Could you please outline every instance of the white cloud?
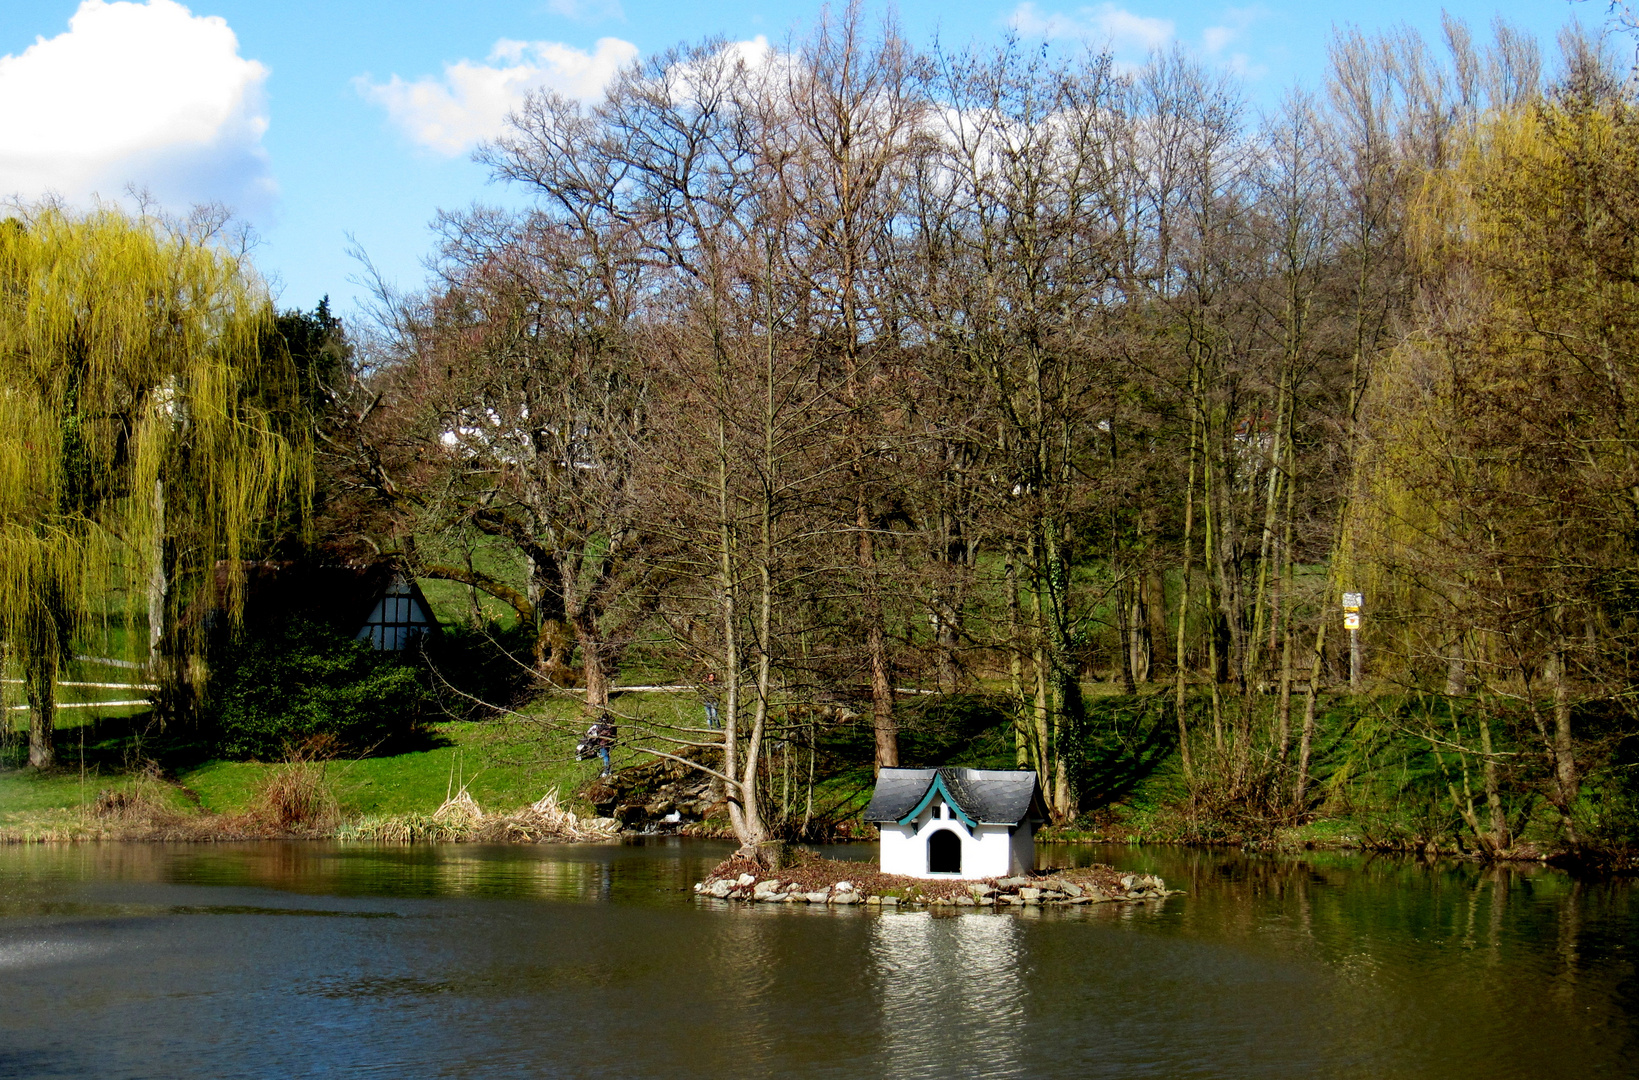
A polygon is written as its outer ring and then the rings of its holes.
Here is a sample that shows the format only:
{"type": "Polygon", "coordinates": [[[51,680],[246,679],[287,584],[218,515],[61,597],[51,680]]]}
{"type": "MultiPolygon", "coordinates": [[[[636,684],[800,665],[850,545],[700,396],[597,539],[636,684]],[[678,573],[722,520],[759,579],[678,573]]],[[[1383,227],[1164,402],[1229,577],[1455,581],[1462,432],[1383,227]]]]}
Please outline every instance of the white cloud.
{"type": "Polygon", "coordinates": [[[637,46],[614,37],[601,38],[590,52],[557,42],[528,42],[506,39],[498,41],[484,64],[464,60],[445,65],[443,78],[425,76],[410,82],[395,75],[380,85],[361,75],[354,83],[366,98],[384,107],[392,121],[418,144],[444,155],[456,155],[501,132],[507,114],[518,106],[529,91],[546,88],[569,97],[588,101],[598,98],[617,71],[638,56],[637,46]]]}
{"type": "Polygon", "coordinates": [[[266,208],[276,193],[262,141],[268,122],[262,90],[268,69],[239,55],[236,36],[222,17],[196,17],[175,0],[148,0],[142,3],[84,0],[69,21],[69,30],[50,39],[40,38],[20,54],[0,56],[0,195],[34,198],[51,193],[76,201],[95,195],[117,198],[128,185],[146,189],[164,204],[178,208],[193,202],[220,201],[247,213],[266,208]]]}
{"type": "Polygon", "coordinates": [[[756,69],[766,65],[773,54],[773,50],[765,35],[756,35],[753,39],[730,42],[725,45],[724,50],[727,54],[742,62],[747,68],[756,69]]]}
{"type": "Polygon", "coordinates": [[[1163,47],[1173,39],[1176,27],[1173,20],[1141,16],[1108,2],[1095,6],[1084,6],[1069,14],[1061,12],[1042,13],[1032,0],[1025,0],[1014,11],[1008,22],[1019,33],[1034,37],[1056,38],[1075,37],[1107,44],[1114,50],[1136,49],[1145,51],[1163,47]]]}
{"type": "Polygon", "coordinates": [[[1203,33],[1203,44],[1207,53],[1214,55],[1221,53],[1227,46],[1241,39],[1249,25],[1254,21],[1268,14],[1266,9],[1258,5],[1246,7],[1226,9],[1221,24],[1208,27],[1203,33]]]}

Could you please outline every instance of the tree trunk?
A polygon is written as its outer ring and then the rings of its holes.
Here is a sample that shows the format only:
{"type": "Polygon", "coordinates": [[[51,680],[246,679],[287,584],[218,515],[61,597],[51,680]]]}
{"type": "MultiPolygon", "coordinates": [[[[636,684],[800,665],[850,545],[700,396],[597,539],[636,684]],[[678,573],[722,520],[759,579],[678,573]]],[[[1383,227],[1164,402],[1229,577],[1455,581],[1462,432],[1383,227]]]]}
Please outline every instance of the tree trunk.
{"type": "Polygon", "coordinates": [[[1046,592],[1049,674],[1051,678],[1052,700],[1050,759],[1053,763],[1052,790],[1049,796],[1049,806],[1057,823],[1066,823],[1074,817],[1078,808],[1071,771],[1077,754],[1081,752],[1080,739],[1084,717],[1084,707],[1075,656],[1071,647],[1069,621],[1069,572],[1060,541],[1060,523],[1051,516],[1042,521],[1042,572],[1039,578],[1046,592]]]}
{"type": "MultiPolygon", "coordinates": [[[[717,473],[718,549],[718,586],[724,645],[724,678],[722,710],[724,775],[734,778],[741,775],[739,739],[741,661],[738,634],[737,587],[734,571],[735,540],[729,486],[727,435],[723,419],[719,417],[716,430],[718,466],[717,473]]],[[[748,792],[744,783],[725,784],[731,826],[744,851],[754,851],[764,838],[754,787],[748,792]]],[[[755,765],[752,761],[746,774],[755,776],[755,765]]]]}
{"type": "MultiPolygon", "coordinates": [[[[1282,552],[1282,572],[1279,596],[1279,622],[1281,630],[1281,662],[1279,696],[1277,705],[1278,717],[1277,760],[1284,766],[1290,746],[1290,719],[1293,676],[1294,644],[1293,611],[1296,601],[1294,546],[1294,501],[1295,477],[1288,474],[1286,486],[1286,518],[1283,531],[1282,552]]],[[[1293,463],[1291,425],[1287,427],[1285,460],[1290,471],[1293,463]]]]}
{"type": "Polygon", "coordinates": [[[25,676],[30,721],[28,766],[40,769],[53,768],[56,763],[54,735],[56,662],[54,656],[32,658],[25,676]]]}
{"type": "Polygon", "coordinates": [[[154,486],[153,504],[156,520],[154,537],[150,552],[151,561],[147,587],[148,639],[148,660],[151,670],[156,673],[160,671],[162,647],[165,632],[168,585],[165,522],[165,497],[163,481],[156,479],[154,486]]]}
{"type": "Polygon", "coordinates": [[[1558,805],[1567,842],[1574,847],[1581,843],[1572,812],[1579,792],[1579,782],[1572,728],[1572,712],[1563,636],[1556,636],[1556,648],[1550,659],[1548,670],[1553,692],[1554,725],[1552,751],[1558,805]]]}
{"type": "Polygon", "coordinates": [[[526,593],[534,613],[535,633],[533,659],[541,676],[556,685],[566,685],[571,677],[575,632],[566,614],[561,572],[555,561],[527,557],[526,593]]]}
{"type": "Polygon", "coordinates": [[[1311,759],[1316,722],[1317,698],[1328,622],[1323,613],[1316,637],[1309,678],[1309,685],[1306,693],[1303,724],[1301,729],[1297,773],[1294,785],[1294,805],[1301,814],[1306,807],[1311,759]]]}
{"type": "Polygon", "coordinates": [[[856,499],[856,526],[859,530],[858,561],[863,586],[868,656],[870,667],[876,769],[899,766],[897,730],[887,654],[881,601],[868,508],[861,493],[856,499]]]}
{"type": "Polygon", "coordinates": [[[1483,780],[1488,809],[1490,844],[1493,852],[1503,852],[1511,846],[1511,839],[1500,795],[1497,762],[1493,749],[1489,714],[1482,714],[1480,721],[1481,747],[1484,755],[1483,780]]]}
{"type": "Polygon", "coordinates": [[[1186,487],[1182,549],[1181,584],[1177,607],[1177,625],[1174,656],[1175,676],[1175,709],[1182,768],[1186,784],[1192,783],[1194,777],[1187,724],[1186,679],[1186,629],[1191,590],[1191,564],[1198,427],[1192,414],[1191,421],[1188,475],[1186,487]]]}
{"type": "Polygon", "coordinates": [[[1467,680],[1466,661],[1462,640],[1460,636],[1451,646],[1451,654],[1447,659],[1447,666],[1445,692],[1448,696],[1457,697],[1467,695],[1467,680]]]}
{"type": "Polygon", "coordinates": [[[1017,552],[1010,546],[1006,556],[1004,571],[1004,582],[1006,590],[1007,642],[1010,682],[1014,707],[1015,758],[1017,768],[1025,769],[1031,766],[1031,730],[1027,720],[1023,678],[1025,654],[1021,634],[1022,629],[1018,593],[1017,552]]]}
{"type": "Polygon", "coordinates": [[[772,668],[769,647],[772,624],[773,593],[772,560],[772,517],[765,502],[763,522],[762,549],[759,571],[759,599],[757,615],[757,632],[758,636],[756,698],[741,779],[741,825],[736,834],[742,843],[738,854],[762,860],[761,845],[768,840],[767,828],[761,813],[757,784],[763,738],[769,713],[772,668]]]}
{"type": "Polygon", "coordinates": [[[1136,692],[1135,674],[1137,649],[1136,608],[1139,602],[1136,588],[1123,576],[1116,588],[1117,610],[1117,634],[1118,644],[1115,668],[1124,693],[1130,695],[1136,692]]]}
{"type": "Polygon", "coordinates": [[[935,623],[935,655],[938,681],[941,692],[948,695],[956,693],[960,686],[960,666],[957,658],[960,636],[959,616],[956,606],[951,600],[947,590],[940,588],[935,591],[931,599],[935,623]]]}
{"type": "Polygon", "coordinates": [[[581,662],[585,708],[594,713],[607,709],[609,703],[610,683],[613,674],[609,644],[602,639],[594,616],[588,614],[576,619],[574,623],[581,662]]]}
{"type": "Polygon", "coordinates": [[[1145,681],[1161,681],[1164,677],[1160,674],[1167,661],[1166,655],[1165,587],[1161,569],[1152,565],[1145,575],[1144,596],[1144,611],[1147,622],[1146,637],[1148,662],[1145,681]]]}
{"type": "Polygon", "coordinates": [[[1286,378],[1283,372],[1278,398],[1276,418],[1260,539],[1258,578],[1254,598],[1253,629],[1249,642],[1244,676],[1250,688],[1262,675],[1265,630],[1274,628],[1271,616],[1271,577],[1269,567],[1275,544],[1275,530],[1280,489],[1283,478],[1281,463],[1282,436],[1288,407],[1286,378]]]}

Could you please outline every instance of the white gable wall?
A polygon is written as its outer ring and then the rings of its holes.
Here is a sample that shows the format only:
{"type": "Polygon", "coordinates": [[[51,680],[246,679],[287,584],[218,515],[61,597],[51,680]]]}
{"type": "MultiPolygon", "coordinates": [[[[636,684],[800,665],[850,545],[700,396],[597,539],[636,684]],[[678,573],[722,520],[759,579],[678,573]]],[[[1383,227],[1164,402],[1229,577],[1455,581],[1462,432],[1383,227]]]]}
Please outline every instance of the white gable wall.
{"type": "Polygon", "coordinates": [[[959,877],[965,879],[1000,877],[1026,872],[1034,866],[1033,827],[1027,823],[1012,829],[1005,825],[979,825],[971,832],[958,818],[937,816],[944,809],[943,800],[936,797],[930,807],[909,825],[885,823],[880,826],[880,867],[882,872],[917,877],[959,877]],[[961,840],[962,858],[960,875],[930,874],[928,870],[928,836],[940,828],[952,830],[961,840]]]}
{"type": "Polygon", "coordinates": [[[369,641],[377,650],[398,651],[408,647],[415,636],[426,632],[432,621],[429,613],[424,610],[407,581],[396,575],[356,636],[360,640],[369,641]]]}

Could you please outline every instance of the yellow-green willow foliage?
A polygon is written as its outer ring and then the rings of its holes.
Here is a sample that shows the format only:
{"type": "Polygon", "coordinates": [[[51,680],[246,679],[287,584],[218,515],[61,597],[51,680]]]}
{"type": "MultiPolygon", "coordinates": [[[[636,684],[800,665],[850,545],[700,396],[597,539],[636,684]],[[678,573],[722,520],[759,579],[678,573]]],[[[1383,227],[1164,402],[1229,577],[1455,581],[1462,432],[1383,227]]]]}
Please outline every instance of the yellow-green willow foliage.
{"type": "Polygon", "coordinates": [[[277,499],[306,491],[308,453],[295,425],[279,414],[293,389],[287,361],[263,347],[273,317],[268,297],[247,262],[219,248],[208,226],[169,225],[106,210],[79,217],[48,207],[0,221],[0,632],[23,671],[31,709],[30,764],[50,765],[56,671],[93,614],[106,610],[111,588],[164,572],[174,615],[187,583],[195,600],[211,598],[218,559],[236,568],[277,499]]]}
{"type": "Polygon", "coordinates": [[[1375,641],[1381,660],[1425,687],[1494,695],[1540,742],[1552,801],[1575,839],[1572,811],[1587,748],[1577,717],[1596,714],[1608,725],[1639,684],[1631,654],[1639,639],[1636,568],[1639,547],[1639,237],[1639,114],[1612,85],[1596,83],[1477,121],[1452,169],[1430,176],[1412,213],[1425,282],[1421,326],[1380,370],[1367,412],[1370,437],[1363,456],[1351,537],[1370,568],[1380,619],[1375,641]]]}

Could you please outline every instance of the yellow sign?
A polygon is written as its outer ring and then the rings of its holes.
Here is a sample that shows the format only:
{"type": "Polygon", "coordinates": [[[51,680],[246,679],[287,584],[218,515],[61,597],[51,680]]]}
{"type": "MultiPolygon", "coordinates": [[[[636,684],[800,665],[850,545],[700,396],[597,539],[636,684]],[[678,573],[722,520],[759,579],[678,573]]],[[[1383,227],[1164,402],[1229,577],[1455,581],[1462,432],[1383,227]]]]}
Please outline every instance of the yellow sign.
{"type": "Polygon", "coordinates": [[[1344,625],[1346,629],[1353,630],[1358,630],[1361,625],[1361,615],[1357,612],[1350,612],[1345,614],[1344,619],[1344,625]]]}

